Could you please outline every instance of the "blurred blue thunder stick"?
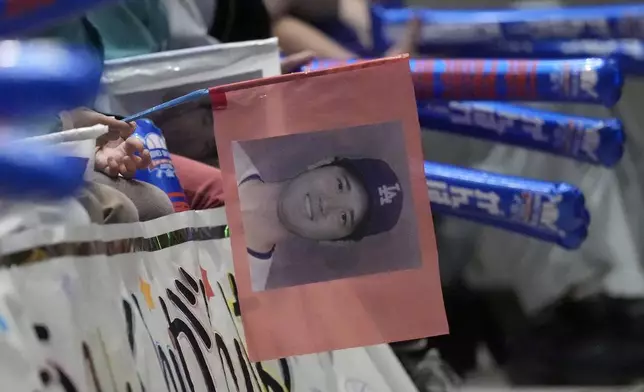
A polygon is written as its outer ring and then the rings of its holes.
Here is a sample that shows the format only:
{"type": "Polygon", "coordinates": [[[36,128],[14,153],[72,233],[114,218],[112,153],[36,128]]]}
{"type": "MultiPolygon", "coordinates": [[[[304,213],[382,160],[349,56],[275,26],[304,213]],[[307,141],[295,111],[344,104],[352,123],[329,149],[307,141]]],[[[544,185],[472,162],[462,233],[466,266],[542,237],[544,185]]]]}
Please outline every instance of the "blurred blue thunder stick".
{"type": "Polygon", "coordinates": [[[91,52],[79,47],[73,47],[45,41],[21,41],[8,40],[0,42],[0,118],[9,119],[32,118],[39,115],[49,115],[63,110],[92,104],[99,90],[103,67],[101,58],[91,52]]]}
{"type": "MultiPolygon", "coordinates": [[[[92,53],[80,48],[69,47],[42,41],[8,41],[0,41],[0,122],[7,133],[3,135],[9,141],[18,134],[23,135],[32,127],[36,127],[41,118],[50,119],[59,111],[90,104],[94,101],[99,89],[103,61],[92,53]]],[[[61,156],[36,144],[28,146],[4,145],[0,148],[0,165],[2,172],[0,179],[0,195],[4,198],[25,200],[46,198],[55,199],[73,196],[84,184],[84,174],[88,159],[61,156]]]]}
{"type": "Polygon", "coordinates": [[[36,144],[26,148],[15,149],[4,146],[0,147],[0,197],[4,200],[8,199],[15,200],[30,200],[59,199],[75,195],[84,184],[84,175],[89,159],[78,157],[70,157],[44,152],[36,144]]]}
{"type": "Polygon", "coordinates": [[[502,41],[523,40],[531,41],[553,39],[603,39],[626,38],[644,39],[644,4],[610,5],[556,8],[488,10],[444,10],[372,7],[372,31],[375,50],[384,51],[394,42],[398,42],[405,30],[405,24],[413,18],[420,18],[423,24],[420,44],[422,53],[424,45],[475,43],[490,43],[502,41]]]}
{"type": "MultiPolygon", "coordinates": [[[[75,48],[37,41],[23,42],[9,40],[0,42],[0,122],[5,133],[1,135],[7,142],[15,137],[13,133],[24,131],[23,126],[29,121],[40,116],[47,116],[56,112],[92,103],[98,93],[102,68],[102,59],[80,48],[75,48]]],[[[36,143],[28,146],[20,146],[5,144],[0,148],[0,195],[5,199],[31,200],[36,199],[57,199],[73,196],[84,184],[84,175],[88,162],[87,158],[61,156],[36,143]]],[[[109,1],[85,0],[0,0],[0,36],[14,36],[32,28],[41,28],[62,18],[86,11],[90,8],[109,1]]]]}
{"type": "Polygon", "coordinates": [[[578,116],[573,116],[515,105],[492,102],[450,101],[418,102],[418,114],[421,127],[489,140],[550,153],[581,161],[610,167],[617,163],[622,157],[624,150],[625,134],[622,123],[617,119],[596,119],[578,116]]]}
{"type": "MultiPolygon", "coordinates": [[[[417,99],[422,100],[474,100],[570,102],[601,104],[608,107],[613,106],[620,98],[623,85],[623,77],[615,60],[611,59],[590,58],[569,60],[507,60],[489,59],[481,60],[459,59],[413,59],[409,60],[417,99]]],[[[305,71],[326,68],[350,63],[360,60],[338,61],[318,60],[303,68],[305,71]]]]}
{"type": "Polygon", "coordinates": [[[0,0],[0,36],[15,35],[29,29],[36,28],[41,29],[62,19],[69,18],[83,13],[94,7],[112,2],[115,0],[0,0]]]}
{"type": "Polygon", "coordinates": [[[584,196],[581,191],[572,185],[534,180],[430,162],[425,162],[424,167],[432,211],[461,218],[504,229],[545,241],[555,243],[567,249],[576,249],[581,245],[587,236],[590,215],[586,209],[584,196]]]}

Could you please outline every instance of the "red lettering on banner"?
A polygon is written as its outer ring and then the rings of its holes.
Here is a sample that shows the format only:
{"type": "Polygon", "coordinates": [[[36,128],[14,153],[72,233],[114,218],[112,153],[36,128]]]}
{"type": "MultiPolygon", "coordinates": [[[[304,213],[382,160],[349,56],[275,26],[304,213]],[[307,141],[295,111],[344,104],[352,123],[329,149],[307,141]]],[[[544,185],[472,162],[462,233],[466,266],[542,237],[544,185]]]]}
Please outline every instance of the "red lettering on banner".
{"type": "Polygon", "coordinates": [[[532,60],[508,60],[508,69],[505,78],[508,98],[529,99],[536,98],[537,94],[536,66],[536,62],[532,60]]]}
{"type": "Polygon", "coordinates": [[[510,96],[514,98],[520,97],[521,90],[520,83],[520,71],[521,65],[519,60],[514,60],[513,63],[512,78],[511,76],[512,86],[512,92],[510,96]]]}
{"type": "Polygon", "coordinates": [[[485,73],[484,65],[484,61],[476,60],[472,62],[472,83],[474,91],[473,92],[473,96],[479,98],[486,98],[487,92],[484,87],[485,73]]]}
{"type": "Polygon", "coordinates": [[[509,68],[510,72],[508,72],[510,79],[509,78],[508,94],[510,97],[515,98],[519,95],[518,79],[519,67],[519,60],[511,60],[509,68]]]}
{"type": "Polygon", "coordinates": [[[517,93],[519,94],[518,98],[527,98],[528,90],[528,62],[524,60],[520,60],[517,65],[517,93]]]}
{"type": "Polygon", "coordinates": [[[37,10],[37,9],[53,5],[57,0],[8,0],[5,7],[4,13],[6,17],[16,17],[31,11],[37,10]]]}
{"type": "Polygon", "coordinates": [[[427,77],[428,81],[428,85],[430,89],[432,99],[433,98],[437,98],[439,95],[435,87],[435,80],[436,64],[436,60],[432,60],[428,62],[426,71],[428,75],[427,77]]]}
{"type": "Polygon", "coordinates": [[[475,60],[463,60],[461,64],[461,71],[460,86],[461,90],[460,91],[466,95],[471,95],[476,96],[477,92],[474,85],[475,67],[475,60]]]}
{"type": "Polygon", "coordinates": [[[444,60],[445,68],[444,77],[444,97],[449,99],[451,98],[455,99],[462,98],[460,94],[461,90],[462,79],[464,78],[463,71],[463,62],[456,60],[444,60]]]}
{"type": "Polygon", "coordinates": [[[513,64],[514,60],[507,60],[506,62],[507,66],[504,77],[506,94],[509,96],[512,96],[513,80],[512,82],[513,74],[512,76],[513,68],[513,64]]]}
{"type": "Polygon", "coordinates": [[[453,60],[452,65],[452,79],[454,96],[457,98],[461,98],[462,97],[461,93],[467,78],[467,60],[453,60]]]}
{"type": "Polygon", "coordinates": [[[517,95],[517,60],[507,60],[507,69],[505,77],[506,85],[506,90],[507,98],[515,98],[517,95]]]}
{"type": "Polygon", "coordinates": [[[450,72],[451,88],[452,96],[456,98],[460,98],[460,93],[464,76],[463,77],[464,67],[465,69],[463,62],[456,60],[450,60],[450,67],[451,71],[450,72]]]}
{"type": "Polygon", "coordinates": [[[460,64],[461,71],[460,72],[461,77],[459,79],[459,90],[460,96],[467,95],[471,94],[473,90],[473,72],[474,60],[462,60],[460,64]]]}
{"type": "MultiPolygon", "coordinates": [[[[496,97],[496,81],[498,73],[498,60],[492,60],[488,63],[490,69],[485,75],[483,82],[484,89],[486,96],[492,99],[496,97]]],[[[482,63],[484,68],[485,64],[486,63],[482,63]]]]}
{"type": "Polygon", "coordinates": [[[416,60],[415,68],[414,72],[415,78],[416,93],[419,98],[430,99],[436,98],[435,96],[433,79],[434,77],[434,68],[435,60],[416,60]]]}
{"type": "Polygon", "coordinates": [[[482,84],[482,70],[480,66],[480,61],[473,60],[471,64],[471,75],[470,73],[471,82],[472,96],[477,98],[482,96],[481,86],[482,84]]]}
{"type": "Polygon", "coordinates": [[[472,95],[478,98],[483,97],[482,92],[480,88],[482,79],[482,70],[480,66],[481,60],[473,60],[469,62],[467,71],[468,77],[466,81],[468,89],[473,91],[472,95]]]}
{"type": "Polygon", "coordinates": [[[450,94],[451,84],[450,77],[450,60],[443,60],[444,68],[440,75],[440,80],[442,87],[441,98],[449,98],[450,94]]]}
{"type": "Polygon", "coordinates": [[[530,96],[531,98],[535,98],[538,96],[537,91],[537,66],[538,62],[534,60],[530,60],[529,63],[530,63],[529,68],[529,80],[530,96]]]}

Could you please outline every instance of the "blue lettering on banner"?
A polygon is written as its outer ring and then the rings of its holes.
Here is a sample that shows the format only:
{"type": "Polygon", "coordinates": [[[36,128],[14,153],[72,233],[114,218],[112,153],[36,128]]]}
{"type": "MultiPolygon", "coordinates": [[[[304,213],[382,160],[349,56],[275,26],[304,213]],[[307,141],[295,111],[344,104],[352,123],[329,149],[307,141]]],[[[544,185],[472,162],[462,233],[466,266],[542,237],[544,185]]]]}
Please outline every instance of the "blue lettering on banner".
{"type": "Polygon", "coordinates": [[[502,196],[492,190],[485,190],[479,189],[474,186],[466,187],[460,186],[435,179],[426,179],[430,201],[434,204],[446,206],[455,211],[462,210],[469,210],[472,214],[478,214],[471,209],[479,210],[478,217],[502,218],[507,217],[508,221],[513,221],[542,230],[553,232],[562,237],[565,236],[565,232],[560,229],[557,224],[559,217],[559,204],[562,200],[562,195],[539,194],[532,192],[521,192],[512,196],[511,204],[503,207],[502,196]]]}
{"type": "MultiPolygon", "coordinates": [[[[548,137],[544,134],[543,127],[545,123],[543,119],[537,116],[531,116],[527,114],[500,112],[490,105],[453,101],[448,104],[445,115],[449,116],[449,120],[453,123],[459,125],[475,127],[495,132],[499,135],[503,135],[516,129],[530,136],[534,141],[541,142],[548,141],[548,137]]],[[[430,104],[428,107],[436,111],[441,111],[442,107],[438,106],[434,106],[430,104]]]]}
{"type": "Polygon", "coordinates": [[[443,181],[433,180],[426,180],[429,191],[429,195],[431,202],[447,206],[457,210],[465,206],[474,207],[491,216],[502,216],[504,214],[499,205],[501,198],[498,194],[492,191],[485,191],[478,189],[467,188],[449,184],[443,181]]]}

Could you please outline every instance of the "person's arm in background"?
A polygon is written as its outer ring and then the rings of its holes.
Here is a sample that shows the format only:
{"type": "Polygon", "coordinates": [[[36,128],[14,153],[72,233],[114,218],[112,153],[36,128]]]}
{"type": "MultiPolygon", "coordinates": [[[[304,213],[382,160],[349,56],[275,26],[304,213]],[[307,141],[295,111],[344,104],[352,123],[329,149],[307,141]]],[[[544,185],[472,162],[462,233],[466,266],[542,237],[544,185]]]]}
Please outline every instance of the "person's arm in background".
{"type": "MultiPolygon", "coordinates": [[[[369,0],[264,0],[265,5],[272,20],[272,33],[279,38],[280,47],[288,54],[306,50],[310,51],[319,57],[343,60],[360,57],[357,53],[348,49],[311,24],[307,20],[341,19],[354,30],[357,35],[362,37],[362,47],[367,39],[369,19],[369,0]]],[[[421,29],[421,25],[417,19],[409,23],[405,36],[388,50],[384,55],[389,56],[407,53],[414,54],[421,29]]]]}
{"type": "Polygon", "coordinates": [[[346,49],[313,26],[297,18],[287,15],[279,18],[273,22],[273,34],[278,37],[281,49],[286,53],[291,54],[303,51],[309,51],[318,57],[345,60],[359,57],[354,53],[346,49]]]}
{"type": "MultiPolygon", "coordinates": [[[[349,59],[359,57],[354,53],[346,49],[340,44],[329,37],[324,33],[304,20],[293,16],[291,12],[298,3],[293,0],[264,0],[264,4],[272,21],[272,33],[279,39],[280,47],[286,54],[293,54],[302,51],[309,51],[318,57],[340,59],[349,59]]],[[[312,8],[307,14],[322,17],[332,16],[337,13],[337,0],[315,0],[308,4],[312,8]]]]}
{"type": "Polygon", "coordinates": [[[413,19],[407,24],[405,33],[402,39],[389,48],[385,54],[385,56],[393,56],[402,54],[407,53],[413,56],[417,49],[417,44],[420,38],[422,27],[422,23],[420,19],[413,19]]]}

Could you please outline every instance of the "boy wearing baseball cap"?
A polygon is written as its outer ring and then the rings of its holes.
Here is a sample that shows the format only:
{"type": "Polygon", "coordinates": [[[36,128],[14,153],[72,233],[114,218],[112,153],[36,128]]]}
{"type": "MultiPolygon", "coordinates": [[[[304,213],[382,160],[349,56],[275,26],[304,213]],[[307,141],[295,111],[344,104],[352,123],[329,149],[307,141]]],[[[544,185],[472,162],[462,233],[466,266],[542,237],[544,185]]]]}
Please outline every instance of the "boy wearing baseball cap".
{"type": "Polygon", "coordinates": [[[233,143],[233,151],[243,224],[251,273],[252,288],[255,292],[265,289],[276,245],[293,235],[315,241],[359,241],[366,237],[388,232],[396,226],[403,207],[403,190],[397,175],[385,161],[379,159],[334,157],[317,164],[293,178],[277,182],[265,182],[256,168],[238,143],[233,143]]]}

